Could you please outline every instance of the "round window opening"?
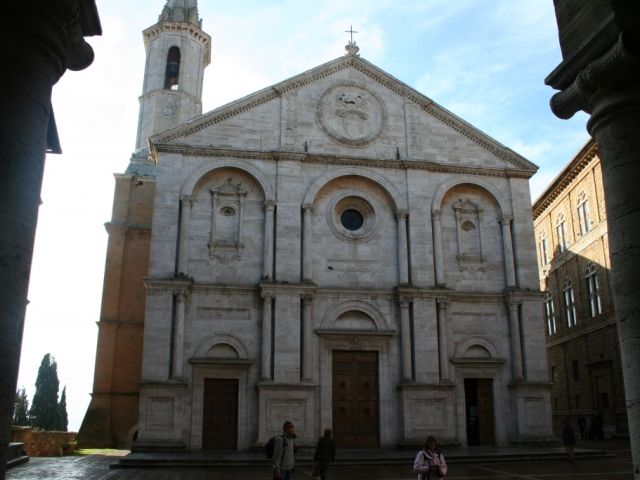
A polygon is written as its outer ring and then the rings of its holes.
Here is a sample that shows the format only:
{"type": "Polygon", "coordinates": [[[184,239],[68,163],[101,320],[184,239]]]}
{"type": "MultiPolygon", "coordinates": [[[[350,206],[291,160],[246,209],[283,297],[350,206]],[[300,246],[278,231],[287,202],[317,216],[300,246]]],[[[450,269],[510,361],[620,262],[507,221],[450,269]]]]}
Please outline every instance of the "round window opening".
{"type": "Polygon", "coordinates": [[[357,210],[349,208],[343,211],[341,215],[341,223],[343,227],[350,231],[356,231],[363,227],[364,222],[364,218],[362,214],[357,210]]]}

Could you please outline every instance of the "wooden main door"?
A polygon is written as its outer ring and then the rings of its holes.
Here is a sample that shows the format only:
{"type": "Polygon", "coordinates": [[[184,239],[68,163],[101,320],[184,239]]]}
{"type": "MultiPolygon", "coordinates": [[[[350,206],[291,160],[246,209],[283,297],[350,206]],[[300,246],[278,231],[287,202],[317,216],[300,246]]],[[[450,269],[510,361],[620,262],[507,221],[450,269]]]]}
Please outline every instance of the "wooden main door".
{"type": "Polygon", "coordinates": [[[464,379],[466,411],[467,431],[467,443],[469,446],[480,445],[492,445],[495,443],[494,426],[493,389],[493,383],[492,379],[464,379]]]}
{"type": "Polygon", "coordinates": [[[204,379],[203,427],[202,450],[222,449],[237,450],[238,410],[238,379],[204,379]]]}
{"type": "Polygon", "coordinates": [[[332,351],[333,378],[332,393],[332,402],[334,437],[337,448],[377,448],[379,444],[379,426],[378,361],[378,352],[356,351],[332,351]]]}

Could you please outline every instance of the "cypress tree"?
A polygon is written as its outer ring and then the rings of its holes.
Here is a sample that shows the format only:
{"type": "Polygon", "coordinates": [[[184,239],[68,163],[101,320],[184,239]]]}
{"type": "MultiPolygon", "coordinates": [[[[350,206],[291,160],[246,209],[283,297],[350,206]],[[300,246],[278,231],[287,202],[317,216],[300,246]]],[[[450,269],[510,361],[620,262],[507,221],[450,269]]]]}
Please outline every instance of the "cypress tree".
{"type": "Polygon", "coordinates": [[[36,380],[36,388],[29,413],[32,426],[46,430],[54,430],[59,426],[58,413],[58,396],[59,382],[57,374],[57,362],[48,352],[43,358],[39,368],[36,380]]]}
{"type": "Polygon", "coordinates": [[[20,426],[24,426],[29,425],[28,417],[29,403],[25,389],[22,386],[16,393],[13,418],[12,421],[13,425],[20,426]]]}
{"type": "Polygon", "coordinates": [[[61,395],[60,400],[57,407],[58,413],[58,426],[57,430],[66,432],[68,428],[68,417],[66,405],[66,385],[62,391],[61,395]]]}

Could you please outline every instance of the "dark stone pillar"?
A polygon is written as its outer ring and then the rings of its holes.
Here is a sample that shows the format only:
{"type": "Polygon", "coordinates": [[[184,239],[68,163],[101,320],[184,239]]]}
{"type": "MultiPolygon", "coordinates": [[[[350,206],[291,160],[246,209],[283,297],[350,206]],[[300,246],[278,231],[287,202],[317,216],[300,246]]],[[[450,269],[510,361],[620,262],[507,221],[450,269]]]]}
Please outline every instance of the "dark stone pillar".
{"type": "MultiPolygon", "coordinates": [[[[0,373],[0,480],[5,477],[7,446],[10,440],[12,418],[19,365],[30,270],[46,150],[60,153],[51,103],[51,89],[67,68],[81,69],[89,65],[93,59],[92,50],[82,39],[82,17],[88,12],[95,15],[95,4],[88,10],[82,1],[47,0],[17,1],[2,6],[4,22],[0,36],[0,63],[2,71],[0,80],[0,217],[0,373]]],[[[99,27],[96,13],[93,25],[99,27]]]]}
{"type": "Polygon", "coordinates": [[[581,109],[591,115],[587,128],[599,146],[603,176],[612,272],[613,293],[622,361],[633,463],[634,479],[640,480],[640,350],[640,211],[640,5],[635,1],[608,1],[576,2],[572,0],[556,0],[556,12],[564,61],[546,80],[548,84],[562,91],[554,96],[551,102],[552,111],[561,118],[568,118],[581,109]]]}

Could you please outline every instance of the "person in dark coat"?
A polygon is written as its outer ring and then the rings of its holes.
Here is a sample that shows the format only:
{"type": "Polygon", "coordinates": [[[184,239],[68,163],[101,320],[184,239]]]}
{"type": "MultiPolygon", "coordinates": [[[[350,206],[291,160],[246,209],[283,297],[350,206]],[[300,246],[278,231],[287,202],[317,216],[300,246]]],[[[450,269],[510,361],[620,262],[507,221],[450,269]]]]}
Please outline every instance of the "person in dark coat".
{"type": "Polygon", "coordinates": [[[574,449],[576,442],[576,435],[574,430],[569,420],[563,420],[563,428],[561,436],[563,444],[564,444],[567,452],[568,458],[571,463],[574,463],[575,460],[574,455],[574,449]]]}
{"type": "Polygon", "coordinates": [[[324,435],[318,440],[314,455],[314,461],[319,464],[320,476],[321,480],[326,480],[329,464],[335,460],[335,443],[332,437],[332,430],[328,428],[324,430],[324,435]]]}

